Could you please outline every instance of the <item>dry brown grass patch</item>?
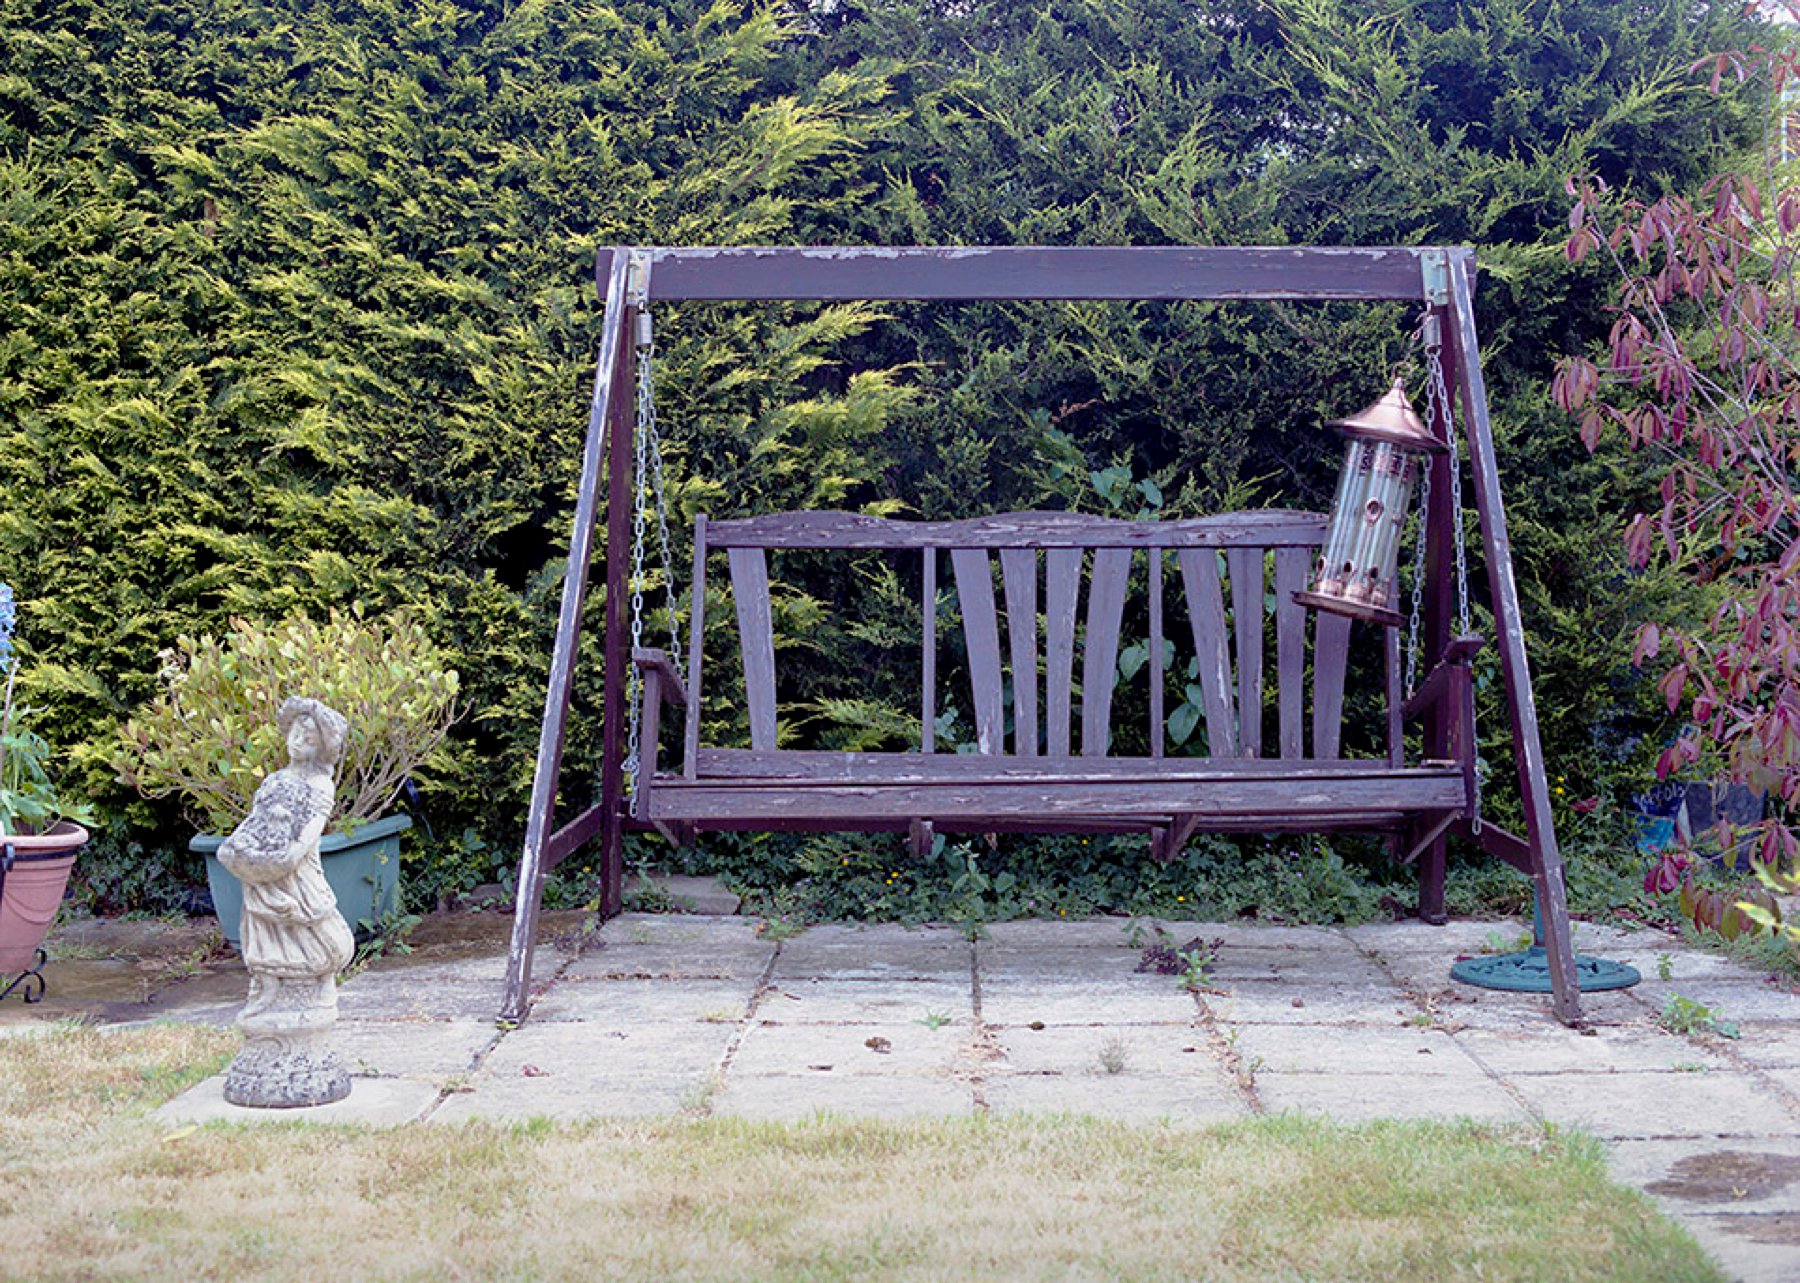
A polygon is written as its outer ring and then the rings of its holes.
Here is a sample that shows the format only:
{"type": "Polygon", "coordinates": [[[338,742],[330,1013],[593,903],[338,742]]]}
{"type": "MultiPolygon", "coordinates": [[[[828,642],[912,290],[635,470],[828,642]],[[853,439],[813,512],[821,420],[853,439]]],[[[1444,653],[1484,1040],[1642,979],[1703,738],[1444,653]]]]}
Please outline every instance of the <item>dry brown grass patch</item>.
{"type": "Polygon", "coordinates": [[[1689,1239],[1639,1197],[1610,1184],[1592,1143],[1481,1128],[1400,1124],[1353,1127],[1281,1118],[1209,1130],[1039,1117],[887,1123],[820,1120],[792,1126],[713,1120],[409,1127],[386,1131],[304,1125],[167,1129],[146,1118],[143,1106],[224,1057],[232,1039],[205,1031],[149,1030],[110,1035],[73,1030],[31,1047],[0,1041],[0,1078],[15,1105],[18,1070],[72,1064],[49,1112],[17,1123],[5,1156],[12,1190],[0,1211],[7,1274],[27,1278],[368,1279],[1145,1279],[1534,1280],[1545,1277],[1710,1280],[1720,1278],[1689,1239]]]}

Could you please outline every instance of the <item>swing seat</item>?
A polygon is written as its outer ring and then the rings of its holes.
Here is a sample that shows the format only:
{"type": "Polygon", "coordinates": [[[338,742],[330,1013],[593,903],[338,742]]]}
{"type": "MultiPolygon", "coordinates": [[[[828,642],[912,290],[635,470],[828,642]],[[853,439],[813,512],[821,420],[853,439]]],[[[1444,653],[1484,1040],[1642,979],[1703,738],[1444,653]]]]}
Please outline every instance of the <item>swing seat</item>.
{"type": "Polygon", "coordinates": [[[1473,808],[1474,755],[1459,741],[1448,759],[1405,762],[1404,723],[1445,699],[1473,710],[1468,662],[1481,639],[1457,638],[1408,701],[1402,697],[1398,630],[1361,626],[1380,635],[1378,717],[1346,746],[1344,708],[1353,623],[1295,602],[1326,532],[1323,515],[1256,510],[1182,521],[1143,522],[1077,514],[1033,512],[951,522],[900,521],[843,513],[803,512],[695,523],[691,648],[686,682],[662,651],[633,652],[644,683],[639,732],[641,766],[628,821],[681,841],[697,830],[906,831],[921,852],[935,832],[1147,834],[1156,858],[1173,858],[1194,832],[1376,832],[1393,835],[1403,856],[1415,854],[1473,808]],[[921,586],[920,687],[921,739],[916,752],[832,751],[781,746],[769,558],[784,550],[803,550],[917,556],[921,586]],[[703,746],[707,565],[720,552],[729,565],[750,747],[703,746]],[[939,693],[938,569],[945,551],[952,570],[975,739],[946,751],[935,740],[939,693]],[[1172,570],[1185,623],[1174,651],[1183,691],[1204,710],[1200,725],[1176,747],[1168,735],[1164,577],[1172,570]],[[1118,666],[1127,608],[1135,593],[1143,605],[1132,619],[1147,622],[1147,660],[1128,681],[1118,666]],[[686,712],[680,770],[658,769],[665,702],[686,712]],[[1144,733],[1115,736],[1114,706],[1135,700],[1144,733]],[[1119,737],[1149,746],[1147,755],[1118,755],[1119,737]]]}

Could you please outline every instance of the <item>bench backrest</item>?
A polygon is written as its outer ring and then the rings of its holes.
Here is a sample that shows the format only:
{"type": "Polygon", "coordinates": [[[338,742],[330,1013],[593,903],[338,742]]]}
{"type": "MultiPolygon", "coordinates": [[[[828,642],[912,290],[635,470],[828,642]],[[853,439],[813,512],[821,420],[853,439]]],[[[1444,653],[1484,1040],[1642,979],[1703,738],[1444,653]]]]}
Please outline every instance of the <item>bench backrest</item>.
{"type": "MultiPolygon", "coordinates": [[[[1142,522],[1070,513],[1029,512],[957,521],[902,521],[835,512],[800,512],[696,523],[694,618],[702,619],[707,553],[723,550],[728,560],[740,638],[752,749],[776,748],[775,659],[767,552],[780,549],[915,550],[922,556],[922,750],[932,752],[937,695],[939,555],[947,552],[960,605],[978,748],[986,754],[1106,756],[1111,742],[1122,625],[1135,562],[1142,558],[1148,585],[1149,740],[1153,756],[1162,756],[1165,742],[1164,577],[1167,568],[1179,579],[1198,666],[1208,750],[1213,757],[1338,758],[1351,621],[1295,604],[1326,531],[1323,515],[1267,509],[1179,521],[1142,522]],[[1272,588],[1274,604],[1274,735],[1265,745],[1265,603],[1272,588]],[[1013,734],[1007,737],[1004,698],[1007,678],[1013,690],[1013,734]]],[[[1389,756],[1398,761],[1398,645],[1394,629],[1385,629],[1389,756]]],[[[698,695],[701,627],[695,627],[689,675],[698,695]]],[[[697,745],[699,699],[689,707],[689,761],[697,745]]]]}

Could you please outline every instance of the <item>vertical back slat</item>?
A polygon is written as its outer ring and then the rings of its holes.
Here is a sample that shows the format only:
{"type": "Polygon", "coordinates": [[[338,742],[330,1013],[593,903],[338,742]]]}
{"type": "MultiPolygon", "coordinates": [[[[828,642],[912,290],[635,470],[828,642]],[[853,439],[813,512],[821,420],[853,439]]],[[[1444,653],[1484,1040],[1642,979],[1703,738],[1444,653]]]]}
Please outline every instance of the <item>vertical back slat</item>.
{"type": "Polygon", "coordinates": [[[1313,754],[1317,759],[1332,760],[1340,757],[1343,704],[1351,621],[1348,617],[1327,611],[1315,611],[1313,718],[1313,754]]]}
{"type": "Polygon", "coordinates": [[[1294,594],[1304,590],[1311,554],[1309,549],[1285,547],[1275,551],[1276,616],[1277,620],[1277,671],[1280,755],[1284,760],[1304,757],[1303,732],[1304,710],[1306,608],[1293,600],[1294,594]]]}
{"type": "Polygon", "coordinates": [[[1229,548],[1227,555],[1232,588],[1237,673],[1238,753],[1244,757],[1261,757],[1262,741],[1264,548],[1229,548]]]}
{"type": "Polygon", "coordinates": [[[1148,567],[1150,647],[1150,745],[1152,758],[1164,756],[1165,720],[1165,683],[1163,653],[1164,630],[1162,593],[1163,549],[1152,548],[1148,550],[1149,563],[1148,567]]]}
{"type": "Polygon", "coordinates": [[[1046,712],[1047,752],[1053,756],[1070,756],[1073,664],[1079,584],[1084,553],[1079,549],[1053,549],[1046,551],[1046,712]]]}
{"type": "Polygon", "coordinates": [[[658,771],[658,739],[663,679],[659,670],[653,669],[640,674],[643,683],[641,695],[639,753],[636,777],[631,798],[631,814],[641,820],[646,813],[648,800],[658,771]]]}
{"type": "Polygon", "coordinates": [[[1038,749],[1037,685],[1038,681],[1037,606],[1037,555],[1034,549],[1004,549],[999,552],[1005,594],[1008,636],[1014,698],[1014,723],[1013,752],[1021,756],[1037,756],[1038,749]]]}
{"type": "Polygon", "coordinates": [[[986,551],[977,549],[952,549],[951,558],[963,619],[978,746],[983,755],[1003,752],[1004,706],[997,618],[991,564],[986,551]]]}
{"type": "Polygon", "coordinates": [[[761,548],[734,548],[727,550],[739,628],[752,746],[758,752],[776,748],[776,703],[770,591],[765,554],[761,548]]]}
{"type": "Polygon", "coordinates": [[[934,751],[935,739],[936,624],[937,620],[937,550],[927,547],[923,551],[921,606],[922,610],[922,684],[921,707],[921,751],[928,754],[934,751]]]}
{"type": "Polygon", "coordinates": [[[1110,714],[1116,674],[1123,609],[1129,583],[1131,548],[1108,548],[1095,550],[1090,580],[1087,626],[1083,659],[1082,756],[1106,756],[1110,740],[1110,714]]]}
{"type": "Polygon", "coordinates": [[[1203,704],[1207,722],[1209,755],[1216,758],[1235,756],[1237,744],[1233,721],[1229,654],[1225,636],[1222,588],[1215,551],[1207,548],[1180,549],[1177,556],[1183,580],[1199,666],[1198,680],[1203,692],[1203,704]]]}
{"type": "Polygon", "coordinates": [[[700,722],[703,641],[705,628],[706,563],[707,555],[707,515],[703,513],[696,516],[692,569],[692,602],[690,621],[687,691],[688,699],[685,717],[683,771],[685,778],[696,779],[700,722]]]}

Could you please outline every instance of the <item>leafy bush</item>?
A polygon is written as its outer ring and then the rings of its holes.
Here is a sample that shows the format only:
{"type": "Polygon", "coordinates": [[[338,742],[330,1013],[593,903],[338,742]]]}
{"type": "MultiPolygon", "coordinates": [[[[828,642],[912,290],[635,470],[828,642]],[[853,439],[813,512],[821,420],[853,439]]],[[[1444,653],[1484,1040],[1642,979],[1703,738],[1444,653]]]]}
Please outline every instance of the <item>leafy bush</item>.
{"type": "Polygon", "coordinates": [[[329,831],[342,832],[387,810],[406,777],[432,763],[458,713],[459,676],[419,623],[403,616],[380,624],[355,611],[333,613],[324,625],[301,616],[269,629],[239,618],[226,637],[181,637],[160,671],[162,692],[123,726],[115,762],[121,779],[151,798],[179,794],[203,830],[228,833],[248,814],[256,788],[265,776],[285,763],[285,743],[275,715],[290,695],[319,699],[348,718],[349,728],[338,770],[339,788],[329,831]]]}
{"type": "MultiPolygon", "coordinates": [[[[1800,888],[1800,835],[1793,822],[1800,789],[1800,494],[1792,464],[1800,452],[1800,289],[1792,269],[1800,248],[1800,188],[1766,184],[1747,172],[1723,172],[1703,184],[1693,196],[1666,195],[1652,201],[1614,193],[1597,177],[1568,184],[1574,201],[1565,253],[1573,263],[1598,258],[1616,279],[1615,318],[1601,360],[1580,354],[1563,358],[1553,388],[1558,405],[1579,418],[1581,439],[1592,452],[1613,438],[1653,458],[1646,471],[1660,483],[1650,501],[1629,516],[1622,539],[1631,566],[1667,566],[1693,585],[1681,607],[1644,620],[1637,629],[1632,661],[1661,669],[1656,688],[1685,725],[1656,761],[1659,778],[1688,773],[1731,779],[1768,798],[1768,813],[1753,829],[1755,869],[1769,888],[1733,898],[1684,885],[1682,913],[1730,937],[1753,924],[1779,926],[1773,891],[1800,888]]],[[[1666,892],[1688,878],[1685,853],[1666,853],[1646,884],[1666,892]]],[[[1730,852],[1745,840],[1723,816],[1711,839],[1730,852]]],[[[1794,71],[1792,55],[1766,55],[1779,81],[1794,71]]]]}

